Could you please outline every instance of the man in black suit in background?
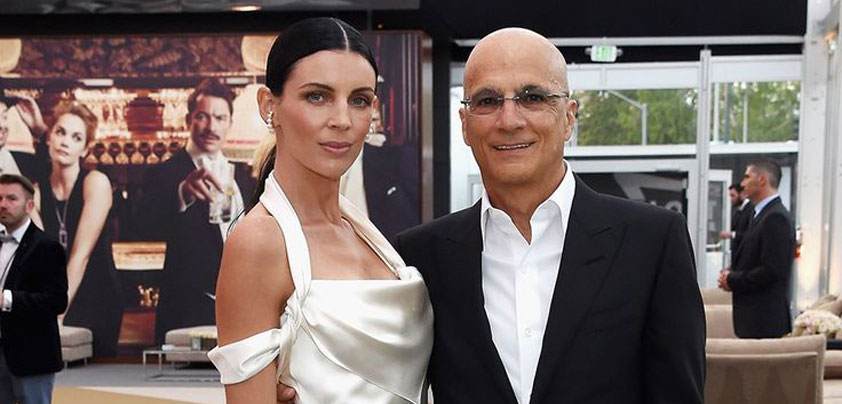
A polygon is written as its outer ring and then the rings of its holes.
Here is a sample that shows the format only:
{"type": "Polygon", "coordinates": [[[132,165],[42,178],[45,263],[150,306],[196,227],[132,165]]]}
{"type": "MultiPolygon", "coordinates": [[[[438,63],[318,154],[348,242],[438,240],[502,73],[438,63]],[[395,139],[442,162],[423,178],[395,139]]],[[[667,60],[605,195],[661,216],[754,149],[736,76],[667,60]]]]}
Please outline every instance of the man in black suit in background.
{"type": "Polygon", "coordinates": [[[680,213],[595,193],[578,178],[563,159],[563,145],[572,133],[579,105],[570,98],[564,57],[547,39],[529,30],[508,28],[489,34],[476,45],[466,63],[464,81],[465,106],[460,112],[464,141],[472,150],[481,172],[485,191],[481,200],[470,208],[443,217],[400,234],[395,245],[408,265],[415,265],[424,276],[435,313],[434,344],[429,370],[435,404],[666,403],[703,403],[705,320],[686,223],[680,213]]]}
{"type": "Polygon", "coordinates": [[[781,170],[778,164],[770,160],[760,160],[747,167],[742,185],[747,196],[754,206],[752,219],[739,247],[734,253],[734,263],[731,269],[722,270],[718,280],[720,288],[733,293],[733,320],[735,332],[739,338],[778,338],[791,331],[790,306],[789,299],[792,270],[795,248],[795,233],[792,218],[782,203],[777,190],[781,179],[781,170]]]}
{"type": "Polygon", "coordinates": [[[188,113],[186,117],[192,135],[184,150],[177,152],[167,161],[151,169],[144,181],[145,189],[142,207],[148,232],[147,238],[166,240],[167,248],[161,282],[160,300],[156,317],[156,342],[162,343],[168,330],[184,327],[215,324],[214,307],[216,283],[224,240],[234,217],[244,208],[254,189],[254,181],[247,166],[235,164],[235,185],[231,218],[219,224],[209,223],[209,201],[221,190],[220,181],[208,167],[227,160],[222,154],[222,147],[232,123],[234,92],[217,79],[207,79],[200,83],[188,99],[188,113]]]}
{"type": "Polygon", "coordinates": [[[31,97],[12,97],[0,96],[0,173],[15,174],[22,175],[35,182],[43,181],[49,170],[49,160],[45,140],[48,128],[44,121],[38,105],[31,97]],[[11,151],[6,147],[10,131],[8,120],[13,108],[16,108],[23,122],[27,125],[34,140],[36,153],[34,154],[17,151],[11,151]]]}
{"type": "Polygon", "coordinates": [[[719,235],[721,239],[730,239],[731,263],[733,267],[735,257],[735,253],[738,249],[744,235],[754,214],[753,206],[748,198],[744,196],[744,191],[742,185],[738,184],[733,184],[729,186],[729,196],[732,203],[731,222],[731,230],[724,230],[720,231],[719,235]]]}
{"type": "Polygon", "coordinates": [[[59,243],[46,235],[31,222],[29,215],[34,207],[32,183],[23,176],[3,173],[0,177],[0,221],[8,232],[0,236],[0,287],[2,294],[0,301],[0,394],[0,404],[22,403],[27,404],[50,404],[55,375],[63,366],[57,318],[67,307],[67,288],[66,259],[64,250],[59,243]]]}

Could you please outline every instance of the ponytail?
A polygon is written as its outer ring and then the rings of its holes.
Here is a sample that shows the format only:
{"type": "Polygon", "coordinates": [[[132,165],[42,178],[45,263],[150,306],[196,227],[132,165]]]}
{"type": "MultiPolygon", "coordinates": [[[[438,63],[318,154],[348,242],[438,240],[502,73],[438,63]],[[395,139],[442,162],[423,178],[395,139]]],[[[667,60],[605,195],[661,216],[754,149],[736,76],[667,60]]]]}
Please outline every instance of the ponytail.
{"type": "Polygon", "coordinates": [[[274,168],[276,156],[276,140],[274,135],[270,134],[263,139],[255,151],[252,162],[253,169],[252,174],[257,180],[255,191],[250,201],[248,209],[249,210],[258,204],[261,196],[265,188],[265,182],[274,168]]]}

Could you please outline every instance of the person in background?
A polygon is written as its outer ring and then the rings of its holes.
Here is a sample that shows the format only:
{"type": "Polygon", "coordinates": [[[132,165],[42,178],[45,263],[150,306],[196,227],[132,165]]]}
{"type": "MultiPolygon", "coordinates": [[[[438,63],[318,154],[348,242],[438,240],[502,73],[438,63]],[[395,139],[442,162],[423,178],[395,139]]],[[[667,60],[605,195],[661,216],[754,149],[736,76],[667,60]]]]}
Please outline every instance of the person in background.
{"type": "Polygon", "coordinates": [[[718,284],[721,289],[732,292],[733,322],[736,335],[741,338],[779,338],[791,331],[790,298],[790,288],[795,250],[795,233],[793,220],[781,200],[778,190],[782,175],[780,166],[772,160],[762,159],[751,164],[746,169],[742,184],[745,193],[753,205],[751,220],[742,239],[740,248],[735,252],[733,267],[720,271],[718,284]]]}
{"type": "Polygon", "coordinates": [[[32,224],[29,215],[34,208],[34,186],[27,178],[15,174],[1,174],[0,179],[0,222],[5,228],[0,237],[0,287],[2,294],[0,301],[0,404],[47,404],[51,402],[55,373],[63,368],[59,331],[56,316],[65,311],[68,297],[67,292],[68,286],[65,251],[59,243],[32,224]]]}
{"type": "Polygon", "coordinates": [[[739,248],[742,238],[745,234],[754,212],[751,202],[744,194],[743,188],[741,184],[733,184],[729,186],[729,197],[732,203],[731,222],[731,230],[721,230],[718,236],[722,239],[730,239],[731,263],[733,265],[736,252],[739,248]]]}
{"type": "Polygon", "coordinates": [[[64,325],[88,328],[93,332],[93,354],[100,357],[116,355],[123,310],[120,284],[118,280],[111,247],[112,237],[107,224],[112,204],[112,190],[109,178],[102,171],[83,169],[81,162],[94,138],[98,122],[96,116],[84,105],[75,101],[63,101],[56,105],[53,114],[55,121],[47,136],[47,145],[51,163],[47,178],[38,185],[38,208],[43,221],[45,232],[59,241],[68,254],[67,272],[69,305],[63,320],[64,325]]]}
{"type": "Polygon", "coordinates": [[[190,138],[185,148],[177,152],[167,161],[150,168],[144,180],[144,193],[140,207],[147,239],[166,240],[167,246],[161,281],[160,297],[156,318],[155,331],[157,344],[164,343],[166,331],[185,327],[215,324],[214,313],[215,291],[223,245],[234,218],[245,209],[243,195],[251,195],[256,184],[246,164],[235,164],[235,184],[233,190],[231,216],[220,223],[211,223],[209,219],[209,203],[214,193],[222,191],[220,180],[208,167],[214,164],[229,163],[221,151],[232,123],[234,92],[217,78],[202,80],[188,98],[187,123],[190,129],[190,138]]]}

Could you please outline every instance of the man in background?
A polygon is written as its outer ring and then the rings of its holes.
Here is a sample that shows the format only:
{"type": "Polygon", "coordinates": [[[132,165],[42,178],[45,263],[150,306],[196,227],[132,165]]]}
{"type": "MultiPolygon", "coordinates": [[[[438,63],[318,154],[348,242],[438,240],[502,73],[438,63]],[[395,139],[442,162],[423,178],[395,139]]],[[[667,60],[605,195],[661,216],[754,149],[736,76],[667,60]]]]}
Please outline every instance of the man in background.
{"type": "Polygon", "coordinates": [[[736,335],[741,338],[778,338],[791,331],[789,296],[795,245],[794,225],[791,216],[782,203],[778,190],[781,178],[781,168],[777,163],[764,159],[747,166],[742,184],[745,193],[753,205],[752,217],[739,248],[735,253],[733,267],[720,272],[718,283],[721,289],[733,292],[733,322],[736,335]]]}
{"type": "Polygon", "coordinates": [[[255,185],[248,168],[241,164],[236,165],[231,216],[219,223],[210,223],[209,218],[209,203],[216,193],[222,192],[221,181],[208,167],[229,161],[222,153],[222,148],[232,123],[234,92],[218,79],[206,79],[199,84],[188,99],[188,113],[186,118],[191,134],[186,147],[173,155],[169,160],[150,169],[144,181],[144,201],[141,205],[148,238],[167,241],[167,247],[161,282],[160,298],[156,318],[156,343],[163,343],[166,332],[173,329],[201,325],[215,325],[214,309],[216,284],[224,241],[233,220],[251,196],[255,185]]]}
{"type": "Polygon", "coordinates": [[[741,184],[733,184],[729,186],[729,197],[732,203],[731,220],[731,230],[724,230],[720,231],[719,235],[721,239],[730,239],[731,263],[733,265],[736,252],[739,248],[742,239],[754,213],[753,206],[748,198],[744,196],[743,188],[741,184]]]}
{"type": "Polygon", "coordinates": [[[2,174],[0,178],[0,224],[6,227],[0,238],[0,287],[2,294],[0,301],[0,404],[50,404],[55,375],[63,366],[57,316],[65,311],[68,301],[67,288],[66,259],[63,247],[32,224],[29,215],[34,207],[32,183],[24,177],[12,174],[2,174]]]}

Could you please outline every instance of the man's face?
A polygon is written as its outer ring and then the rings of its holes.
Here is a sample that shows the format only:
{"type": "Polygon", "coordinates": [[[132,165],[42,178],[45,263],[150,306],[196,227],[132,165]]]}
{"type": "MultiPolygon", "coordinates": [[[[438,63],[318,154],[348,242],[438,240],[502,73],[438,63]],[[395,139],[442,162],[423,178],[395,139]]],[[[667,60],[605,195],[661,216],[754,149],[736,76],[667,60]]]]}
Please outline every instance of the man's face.
{"type": "Polygon", "coordinates": [[[9,121],[8,123],[9,108],[4,104],[0,102],[0,148],[4,147],[7,142],[9,133],[9,121]]]}
{"type": "MultiPolygon", "coordinates": [[[[553,172],[562,170],[563,144],[571,135],[577,107],[576,102],[566,98],[550,98],[546,108],[538,110],[531,110],[516,104],[513,100],[505,100],[499,109],[489,115],[475,115],[465,108],[460,110],[464,141],[471,149],[482,173],[483,181],[488,189],[498,185],[527,185],[540,181],[553,172]]],[[[477,100],[494,94],[506,97],[511,97],[524,94],[524,90],[540,92],[547,94],[567,94],[567,89],[563,58],[552,47],[534,39],[519,37],[493,42],[475,53],[469,60],[464,83],[465,98],[477,100]]]]}
{"type": "Polygon", "coordinates": [[[8,229],[13,229],[19,226],[30,213],[34,207],[34,202],[32,198],[28,197],[23,187],[19,184],[0,184],[0,224],[2,224],[8,229]]]}
{"type": "Polygon", "coordinates": [[[741,185],[743,186],[744,192],[749,199],[756,202],[758,196],[761,194],[765,178],[753,165],[749,165],[746,169],[741,185]]]}
{"type": "Polygon", "coordinates": [[[735,188],[730,188],[729,191],[729,195],[731,203],[734,205],[738,204],[742,202],[740,194],[735,188]]]}
{"type": "Polygon", "coordinates": [[[188,116],[188,123],[190,126],[192,142],[203,152],[208,153],[215,153],[220,151],[230,128],[232,122],[230,109],[227,102],[224,98],[201,94],[196,101],[196,107],[192,113],[188,116]]]}

